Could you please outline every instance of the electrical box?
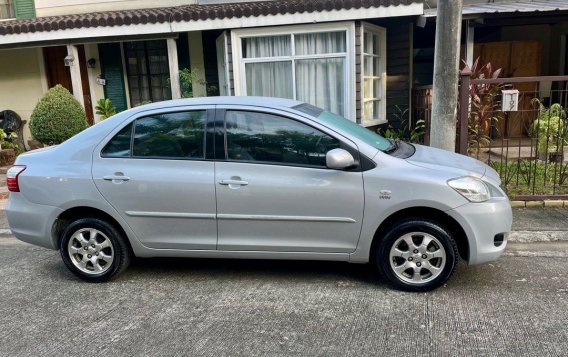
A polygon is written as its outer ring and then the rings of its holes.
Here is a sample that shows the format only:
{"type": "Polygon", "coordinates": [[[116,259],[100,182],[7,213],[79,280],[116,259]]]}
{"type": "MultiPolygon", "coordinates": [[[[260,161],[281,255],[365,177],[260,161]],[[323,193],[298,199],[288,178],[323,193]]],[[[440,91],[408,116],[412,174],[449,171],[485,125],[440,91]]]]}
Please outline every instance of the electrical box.
{"type": "Polygon", "coordinates": [[[509,90],[502,90],[502,111],[505,112],[518,111],[518,103],[519,91],[516,89],[513,89],[509,90]]]}

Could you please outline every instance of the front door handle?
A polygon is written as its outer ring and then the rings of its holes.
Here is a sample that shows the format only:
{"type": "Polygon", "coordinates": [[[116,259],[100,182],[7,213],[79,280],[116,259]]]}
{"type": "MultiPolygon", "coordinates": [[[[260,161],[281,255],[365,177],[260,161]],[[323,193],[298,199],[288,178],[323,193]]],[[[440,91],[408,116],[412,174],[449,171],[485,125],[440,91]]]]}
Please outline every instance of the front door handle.
{"type": "Polygon", "coordinates": [[[108,176],[103,176],[103,179],[107,181],[119,182],[128,181],[130,180],[130,177],[122,175],[106,175],[108,176]]]}
{"type": "Polygon", "coordinates": [[[219,180],[219,184],[223,185],[236,186],[245,186],[249,184],[248,181],[240,180],[229,179],[219,180]]]}

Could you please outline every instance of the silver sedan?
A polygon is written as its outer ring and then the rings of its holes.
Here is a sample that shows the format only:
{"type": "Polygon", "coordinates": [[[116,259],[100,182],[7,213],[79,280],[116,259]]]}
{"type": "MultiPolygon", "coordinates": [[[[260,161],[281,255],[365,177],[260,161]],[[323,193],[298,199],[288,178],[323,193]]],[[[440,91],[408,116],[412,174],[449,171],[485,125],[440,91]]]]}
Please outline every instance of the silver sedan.
{"type": "Polygon", "coordinates": [[[7,216],[14,235],[23,241],[60,251],[64,263],[74,274],[88,281],[104,281],[117,275],[127,267],[131,257],[186,257],[330,260],[372,264],[384,278],[396,288],[418,291],[430,290],[444,284],[453,273],[460,258],[473,265],[497,259],[505,248],[512,221],[511,209],[496,172],[483,163],[468,157],[433,148],[386,139],[346,119],[308,104],[287,99],[244,97],[212,97],[162,102],[139,107],[121,113],[91,127],[60,145],[20,155],[7,175],[10,197],[7,206],[7,216]]]}

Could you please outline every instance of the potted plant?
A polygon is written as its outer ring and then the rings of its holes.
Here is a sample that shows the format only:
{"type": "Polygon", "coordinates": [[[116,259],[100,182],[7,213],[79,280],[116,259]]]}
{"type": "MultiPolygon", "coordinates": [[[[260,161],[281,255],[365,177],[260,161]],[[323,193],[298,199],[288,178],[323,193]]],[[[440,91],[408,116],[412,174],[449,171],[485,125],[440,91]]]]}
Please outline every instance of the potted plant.
{"type": "Polygon", "coordinates": [[[538,116],[532,124],[530,132],[532,137],[536,140],[536,152],[540,160],[546,161],[547,160],[554,162],[562,162],[564,158],[563,151],[565,145],[568,139],[568,129],[566,121],[566,110],[558,103],[552,104],[548,109],[539,99],[534,98],[531,103],[539,105],[538,116]]]}

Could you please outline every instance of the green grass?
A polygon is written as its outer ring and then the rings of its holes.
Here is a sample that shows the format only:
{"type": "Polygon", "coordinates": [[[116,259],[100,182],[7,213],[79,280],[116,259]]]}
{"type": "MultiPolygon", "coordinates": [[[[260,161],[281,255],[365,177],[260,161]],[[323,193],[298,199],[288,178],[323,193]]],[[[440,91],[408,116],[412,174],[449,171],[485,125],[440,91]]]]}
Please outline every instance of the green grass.
{"type": "Polygon", "coordinates": [[[568,194],[568,163],[547,163],[539,161],[529,160],[522,160],[518,161],[492,161],[489,165],[495,169],[500,175],[502,182],[502,186],[509,196],[512,198],[519,195],[561,195],[568,194]]]}

